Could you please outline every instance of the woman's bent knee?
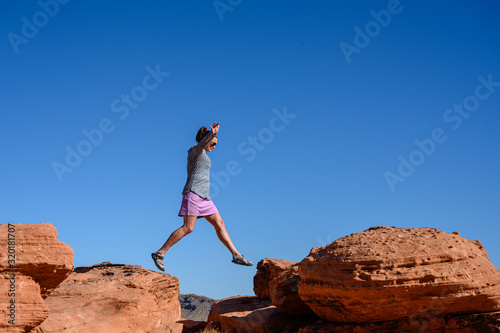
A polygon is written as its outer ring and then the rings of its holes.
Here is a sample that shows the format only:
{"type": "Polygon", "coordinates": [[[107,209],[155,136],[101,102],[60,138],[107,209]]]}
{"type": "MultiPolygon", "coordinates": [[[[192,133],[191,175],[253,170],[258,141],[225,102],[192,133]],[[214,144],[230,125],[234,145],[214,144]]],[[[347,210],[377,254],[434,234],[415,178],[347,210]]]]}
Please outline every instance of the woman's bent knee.
{"type": "Polygon", "coordinates": [[[214,224],[215,228],[219,230],[225,230],[225,225],[223,221],[221,220],[219,221],[218,221],[215,223],[214,224]]]}
{"type": "Polygon", "coordinates": [[[184,233],[186,234],[186,235],[191,233],[192,231],[193,233],[194,227],[195,226],[183,226],[184,233]]]}

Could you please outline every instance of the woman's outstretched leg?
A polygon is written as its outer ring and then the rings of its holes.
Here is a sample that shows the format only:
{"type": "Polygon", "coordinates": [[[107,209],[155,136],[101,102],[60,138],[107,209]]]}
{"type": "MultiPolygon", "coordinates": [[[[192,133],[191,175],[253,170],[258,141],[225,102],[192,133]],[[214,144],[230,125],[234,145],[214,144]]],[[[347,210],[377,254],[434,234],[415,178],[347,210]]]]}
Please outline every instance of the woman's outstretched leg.
{"type": "Polygon", "coordinates": [[[165,254],[171,247],[185,236],[193,231],[197,218],[197,216],[184,216],[184,222],[183,226],[174,231],[167,240],[161,248],[161,249],[157,251],[157,254],[163,257],[165,254]]]}
{"type": "MultiPolygon", "coordinates": [[[[216,232],[219,239],[228,249],[231,253],[234,259],[235,258],[243,257],[237,250],[233,244],[229,235],[225,227],[225,225],[219,213],[216,213],[211,215],[205,216],[205,219],[214,226],[216,232]]],[[[244,257],[243,260],[245,263],[249,263],[244,257]]]]}

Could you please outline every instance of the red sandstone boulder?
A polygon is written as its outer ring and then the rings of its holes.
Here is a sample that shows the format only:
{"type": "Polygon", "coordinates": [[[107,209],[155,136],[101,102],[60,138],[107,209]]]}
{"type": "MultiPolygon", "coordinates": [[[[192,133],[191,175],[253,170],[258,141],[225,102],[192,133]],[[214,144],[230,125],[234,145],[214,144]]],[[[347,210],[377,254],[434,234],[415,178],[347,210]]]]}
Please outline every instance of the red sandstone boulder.
{"type": "Polygon", "coordinates": [[[208,327],[220,327],[221,331],[225,333],[239,333],[288,332],[297,332],[299,328],[313,323],[318,320],[316,316],[297,316],[285,313],[273,306],[269,300],[263,300],[254,296],[235,296],[218,301],[213,307],[208,318],[208,327]]]}
{"type": "Polygon", "coordinates": [[[15,269],[17,273],[22,275],[31,276],[40,286],[41,293],[43,298],[47,297],[53,289],[66,279],[73,269],[73,260],[74,254],[72,248],[68,245],[58,241],[58,236],[56,228],[51,224],[47,223],[33,224],[21,224],[13,223],[14,233],[8,233],[7,224],[0,225],[0,272],[8,271],[7,258],[7,238],[8,234],[13,234],[15,238],[15,269]]]}
{"type": "Polygon", "coordinates": [[[78,267],[45,301],[51,312],[47,320],[42,323],[37,332],[59,332],[63,331],[68,333],[93,332],[182,332],[182,324],[175,323],[180,319],[179,286],[178,279],[167,274],[147,270],[139,266],[104,263],[90,267],[78,267]]]}
{"type": "Polygon", "coordinates": [[[404,319],[393,321],[354,324],[323,322],[319,322],[304,326],[299,329],[298,333],[375,333],[386,332],[423,333],[494,333],[499,332],[500,312],[454,315],[442,317],[429,317],[425,319],[415,320],[404,319]]]}
{"type": "MultiPolygon", "coordinates": [[[[207,321],[197,321],[186,319],[181,318],[181,320],[177,321],[177,323],[182,325],[182,333],[199,333],[204,331],[207,325],[207,321]]],[[[150,333],[155,333],[153,332],[147,332],[150,333]]]]}
{"type": "Polygon", "coordinates": [[[283,312],[299,315],[304,315],[312,312],[310,308],[301,300],[298,294],[298,284],[300,280],[298,273],[297,263],[285,260],[267,258],[260,261],[257,266],[257,272],[254,278],[254,291],[257,296],[262,299],[270,299],[273,305],[283,312]]]}
{"type": "Polygon", "coordinates": [[[47,223],[35,224],[14,224],[0,224],[0,285],[0,290],[4,291],[0,296],[0,331],[5,332],[25,332],[39,325],[49,314],[49,310],[42,300],[67,277],[73,269],[73,251],[70,246],[58,241],[57,229],[52,225],[47,223]],[[16,304],[13,314],[9,308],[12,304],[16,304]]]}
{"type": "Polygon", "coordinates": [[[269,286],[270,281],[283,272],[289,269],[292,265],[297,264],[296,262],[285,260],[269,258],[266,258],[258,262],[257,268],[257,272],[253,279],[254,288],[253,288],[256,296],[262,299],[270,299],[270,295],[269,286]]]}
{"type": "Polygon", "coordinates": [[[297,265],[293,265],[289,267],[289,269],[284,271],[269,282],[269,287],[270,299],[273,305],[277,307],[280,310],[287,313],[297,315],[304,315],[312,313],[312,311],[309,307],[299,296],[298,291],[300,279],[297,265]]]}
{"type": "Polygon", "coordinates": [[[0,280],[0,290],[2,291],[0,298],[0,332],[12,333],[17,332],[25,332],[38,325],[48,317],[50,311],[45,304],[40,292],[40,287],[31,277],[22,275],[16,275],[13,279],[11,274],[2,273],[0,280]],[[12,288],[12,281],[15,281],[15,286],[12,288]],[[13,289],[13,293],[8,291],[13,289]]]}
{"type": "Polygon", "coordinates": [[[500,272],[490,262],[487,255],[480,242],[464,239],[457,233],[448,234],[442,231],[428,228],[412,229],[403,229],[391,227],[375,227],[368,230],[343,237],[324,247],[313,248],[308,256],[298,265],[300,278],[299,295],[310,308],[325,321],[352,323],[365,323],[405,319],[409,321],[418,322],[449,315],[492,312],[500,310],[500,272]]]}

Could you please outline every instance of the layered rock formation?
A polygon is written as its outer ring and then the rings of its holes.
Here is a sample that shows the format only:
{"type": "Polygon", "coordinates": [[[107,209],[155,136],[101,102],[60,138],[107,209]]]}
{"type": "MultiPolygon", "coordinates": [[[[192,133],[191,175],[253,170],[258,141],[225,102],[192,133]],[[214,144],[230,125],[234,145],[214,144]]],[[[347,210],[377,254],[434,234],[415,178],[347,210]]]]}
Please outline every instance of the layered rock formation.
{"type": "Polygon", "coordinates": [[[281,273],[269,283],[270,297],[272,304],[282,311],[290,314],[299,315],[305,315],[313,312],[310,308],[300,297],[298,292],[299,288],[300,278],[297,265],[293,265],[288,270],[281,273]]]}
{"type": "Polygon", "coordinates": [[[297,332],[302,327],[307,326],[317,321],[317,316],[298,316],[286,313],[278,309],[268,300],[264,300],[254,296],[235,296],[217,302],[213,307],[208,319],[209,327],[215,327],[219,328],[224,332],[253,333],[276,332],[297,332]]]}
{"type": "MultiPolygon", "coordinates": [[[[47,223],[40,224],[8,224],[0,225],[0,331],[5,332],[29,332],[33,333],[62,332],[140,332],[159,333],[182,332],[183,323],[175,323],[180,319],[179,286],[177,278],[164,274],[146,270],[139,266],[104,263],[90,267],[81,267],[73,270],[73,251],[70,246],[58,241],[56,227],[47,223]]],[[[189,321],[188,326],[195,325],[189,321]]]]}
{"type": "Polygon", "coordinates": [[[16,275],[13,279],[11,274],[2,273],[2,277],[0,280],[0,289],[2,293],[0,297],[0,332],[12,333],[25,332],[35,327],[48,317],[50,311],[45,304],[40,292],[40,287],[31,277],[22,275],[16,275]]]}
{"type": "Polygon", "coordinates": [[[42,323],[37,332],[43,333],[64,331],[68,333],[85,332],[182,332],[182,325],[175,323],[180,319],[179,286],[178,279],[167,274],[147,270],[139,266],[105,263],[89,267],[78,267],[45,301],[51,312],[48,318],[42,323]]]}
{"type": "Polygon", "coordinates": [[[299,296],[298,291],[300,279],[296,262],[289,261],[278,259],[267,258],[260,261],[257,266],[257,272],[254,278],[254,291],[257,296],[262,299],[269,299],[273,305],[282,311],[290,314],[303,315],[311,313],[311,309],[305,304],[299,296]]]}
{"type": "Polygon", "coordinates": [[[442,316],[454,314],[489,312],[500,310],[500,272],[490,263],[486,252],[480,242],[464,239],[457,233],[448,234],[442,231],[428,228],[412,229],[402,229],[391,227],[376,227],[363,232],[343,237],[324,247],[312,248],[310,255],[299,264],[299,272],[301,279],[299,295],[310,308],[325,321],[352,323],[360,323],[396,320],[402,318],[422,319],[428,316],[442,316]]]}
{"type": "Polygon", "coordinates": [[[308,256],[298,264],[272,259],[260,261],[254,281],[254,291],[258,297],[271,299],[271,301],[242,296],[222,300],[215,305],[209,317],[210,325],[219,325],[224,332],[336,332],[340,333],[415,332],[500,332],[500,272],[490,263],[486,252],[480,242],[464,239],[457,233],[450,234],[431,228],[405,229],[390,227],[375,227],[368,230],[343,237],[326,246],[313,248],[308,256]],[[298,284],[298,296],[318,317],[307,315],[290,315],[295,311],[286,300],[294,297],[294,285],[298,284]],[[281,286],[288,286],[288,292],[277,292],[281,286]]]}
{"type": "Polygon", "coordinates": [[[319,322],[309,325],[302,326],[297,332],[301,333],[392,333],[396,332],[407,333],[485,333],[495,333],[500,331],[499,327],[500,323],[500,312],[493,312],[491,313],[465,314],[459,315],[452,315],[441,317],[436,317],[430,316],[425,319],[416,319],[366,323],[350,323],[352,324],[339,323],[319,322]]]}
{"type": "MultiPolygon", "coordinates": [[[[258,271],[254,279],[254,290],[257,296],[236,296],[217,302],[210,311],[208,327],[219,327],[224,332],[324,332],[350,333],[403,332],[500,332],[500,272],[490,262],[480,242],[464,239],[457,233],[450,234],[431,228],[405,229],[390,227],[375,227],[365,231],[345,236],[326,246],[312,249],[308,257],[299,263],[267,258],[258,263],[258,271]]],[[[73,270],[73,252],[69,246],[58,241],[56,229],[50,224],[24,225],[0,225],[0,316],[0,332],[54,333],[59,332],[146,332],[150,333],[197,332],[206,325],[201,321],[180,320],[179,283],[176,277],[147,270],[139,266],[105,263],[73,270]]]]}
{"type": "Polygon", "coordinates": [[[267,258],[260,261],[257,265],[257,272],[253,279],[254,291],[255,295],[262,299],[269,299],[270,297],[269,283],[280,274],[288,270],[292,266],[298,263],[286,260],[278,259],[267,258]]]}
{"type": "Polygon", "coordinates": [[[35,224],[0,224],[0,273],[2,277],[0,281],[0,289],[2,293],[0,297],[0,332],[25,332],[37,326],[49,316],[49,310],[43,300],[73,271],[73,251],[70,246],[58,241],[57,229],[52,225],[47,223],[35,224]]]}
{"type": "Polygon", "coordinates": [[[218,302],[214,305],[208,319],[208,327],[220,328],[224,332],[297,332],[300,328],[309,326],[318,321],[318,317],[311,313],[311,309],[300,299],[298,292],[300,278],[298,274],[298,263],[291,261],[269,258],[260,261],[257,266],[257,272],[254,278],[254,291],[257,296],[238,296],[225,299],[218,302]]]}

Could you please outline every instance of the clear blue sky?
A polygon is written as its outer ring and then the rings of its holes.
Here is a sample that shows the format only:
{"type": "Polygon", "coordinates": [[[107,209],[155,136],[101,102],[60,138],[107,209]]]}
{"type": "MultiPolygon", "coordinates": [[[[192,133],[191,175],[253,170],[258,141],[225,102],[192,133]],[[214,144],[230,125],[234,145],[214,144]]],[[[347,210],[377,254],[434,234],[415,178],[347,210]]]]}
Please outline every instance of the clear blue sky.
{"type": "MultiPolygon", "coordinates": [[[[212,197],[238,250],[255,263],[268,256],[300,262],[312,248],[373,226],[432,227],[483,242],[492,262],[500,268],[500,175],[500,26],[498,1],[265,1],[231,0],[190,2],[176,1],[62,1],[44,0],[40,1],[4,1],[1,15],[1,116],[1,222],[35,223],[48,222],[57,226],[60,240],[75,249],[75,266],[92,265],[105,261],[139,265],[156,270],[150,256],[183,221],[177,215],[186,178],[186,156],[199,127],[221,121],[218,146],[212,153],[212,197]]],[[[212,226],[200,218],[193,233],[172,248],[165,258],[167,272],[179,278],[181,293],[195,293],[215,298],[252,294],[254,268],[232,265],[230,254],[218,240],[212,226]]]]}

